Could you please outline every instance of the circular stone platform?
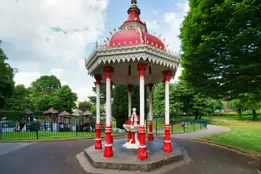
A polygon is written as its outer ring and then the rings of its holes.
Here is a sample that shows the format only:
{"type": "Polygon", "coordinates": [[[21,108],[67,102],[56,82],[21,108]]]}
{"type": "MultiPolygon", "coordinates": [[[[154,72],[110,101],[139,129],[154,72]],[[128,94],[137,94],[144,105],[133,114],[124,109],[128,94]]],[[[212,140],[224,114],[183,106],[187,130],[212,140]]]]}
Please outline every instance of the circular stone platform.
{"type": "MultiPolygon", "coordinates": [[[[84,150],[84,153],[78,155],[77,157],[83,168],[88,168],[92,167],[95,169],[106,169],[106,171],[111,170],[117,170],[117,171],[121,170],[128,171],[151,172],[156,170],[165,166],[171,166],[172,168],[177,165],[172,164],[178,164],[180,165],[189,162],[189,158],[184,148],[180,147],[175,143],[172,143],[173,151],[172,153],[163,153],[163,140],[155,139],[153,142],[147,141],[147,147],[148,159],[144,161],[140,161],[138,158],[138,150],[132,149],[128,149],[122,146],[127,142],[127,139],[119,139],[114,141],[113,146],[114,153],[114,157],[108,159],[103,157],[104,149],[99,151],[95,150],[94,145],[84,150]],[[84,160],[89,165],[88,167],[82,162],[80,162],[84,160]]],[[[105,144],[103,141],[103,146],[105,144]]],[[[159,173],[158,171],[155,173],[159,173]]],[[[92,173],[94,172],[89,172],[92,173]]],[[[99,173],[101,172],[96,172],[99,173]]]]}

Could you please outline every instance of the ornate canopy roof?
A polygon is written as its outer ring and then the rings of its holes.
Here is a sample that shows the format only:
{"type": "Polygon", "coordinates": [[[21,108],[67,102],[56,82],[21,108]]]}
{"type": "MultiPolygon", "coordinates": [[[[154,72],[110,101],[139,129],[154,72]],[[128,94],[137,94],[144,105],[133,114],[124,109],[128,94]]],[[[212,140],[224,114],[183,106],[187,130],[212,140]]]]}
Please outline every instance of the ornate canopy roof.
{"type": "Polygon", "coordinates": [[[107,39],[106,45],[96,45],[96,47],[86,62],[86,67],[90,75],[93,76],[96,74],[100,74],[104,76],[104,67],[109,66],[113,67],[114,71],[112,77],[112,81],[117,84],[123,84],[121,85],[132,84],[139,84],[139,73],[137,69],[138,64],[142,63],[147,64],[147,69],[145,75],[145,84],[161,82],[163,79],[162,71],[167,70],[171,70],[173,75],[174,76],[179,64],[180,60],[179,56],[167,51],[166,47],[159,37],[149,34],[147,28],[146,23],[144,23],[140,20],[140,16],[141,12],[137,5],[136,0],[132,0],[132,4],[128,11],[128,19],[119,27],[119,31],[115,30],[115,34],[111,33],[112,37],[107,39]]]}

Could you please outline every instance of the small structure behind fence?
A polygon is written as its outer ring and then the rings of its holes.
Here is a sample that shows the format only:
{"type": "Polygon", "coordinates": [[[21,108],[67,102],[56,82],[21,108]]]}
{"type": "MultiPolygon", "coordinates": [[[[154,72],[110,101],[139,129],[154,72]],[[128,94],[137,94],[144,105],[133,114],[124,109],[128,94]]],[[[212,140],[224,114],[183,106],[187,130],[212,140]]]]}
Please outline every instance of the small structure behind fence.
{"type": "MultiPolygon", "coordinates": [[[[23,123],[16,121],[0,121],[0,141],[10,141],[47,140],[71,139],[86,138],[95,138],[95,127],[90,127],[86,129],[81,129],[81,126],[79,125],[79,121],[75,120],[74,122],[71,122],[70,126],[66,126],[69,128],[64,130],[64,125],[56,124],[57,128],[51,129],[54,124],[50,123],[41,125],[37,122],[29,122],[23,123]]],[[[181,133],[192,132],[207,128],[207,120],[186,120],[180,121],[170,120],[171,129],[171,133],[174,134],[181,133]]],[[[160,118],[154,118],[153,123],[153,131],[154,135],[164,135],[165,128],[164,119],[160,118]]],[[[127,134],[126,129],[120,129],[116,128],[116,121],[114,121],[113,126],[113,131],[114,135],[119,134],[127,134]]],[[[103,129],[102,133],[102,137],[106,136],[103,129]]],[[[149,123],[146,121],[147,129],[149,123]]],[[[101,120],[101,124],[105,121],[101,120]]]]}

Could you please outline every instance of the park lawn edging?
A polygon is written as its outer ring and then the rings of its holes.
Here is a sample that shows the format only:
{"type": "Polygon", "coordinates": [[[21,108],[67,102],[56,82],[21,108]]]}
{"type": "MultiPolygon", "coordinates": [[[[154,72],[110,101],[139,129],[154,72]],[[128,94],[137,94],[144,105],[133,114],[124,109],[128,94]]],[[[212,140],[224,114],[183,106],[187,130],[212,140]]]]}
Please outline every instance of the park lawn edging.
{"type": "MultiPolygon", "coordinates": [[[[202,139],[201,138],[204,138],[202,137],[200,138],[192,139],[191,140],[196,142],[205,144],[218,147],[221,148],[231,151],[244,155],[249,157],[260,161],[261,163],[261,153],[255,152],[256,153],[252,153],[252,152],[248,150],[235,147],[219,143],[217,143],[215,142],[202,139]]],[[[224,131],[223,133],[225,133],[224,131]]],[[[220,134],[222,134],[221,132],[220,134]]]]}

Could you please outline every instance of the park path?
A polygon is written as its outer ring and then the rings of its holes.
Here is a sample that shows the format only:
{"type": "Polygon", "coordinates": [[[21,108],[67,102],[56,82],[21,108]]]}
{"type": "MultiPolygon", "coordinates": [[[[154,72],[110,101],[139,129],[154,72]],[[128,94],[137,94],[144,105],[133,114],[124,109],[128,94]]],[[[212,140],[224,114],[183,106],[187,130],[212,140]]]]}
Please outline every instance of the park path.
{"type": "Polygon", "coordinates": [[[0,143],[0,155],[3,155],[8,153],[11,152],[21,149],[33,143],[0,143]]]}
{"type": "Polygon", "coordinates": [[[175,138],[186,139],[195,139],[201,137],[208,136],[221,133],[224,132],[229,131],[230,129],[226,127],[213,125],[208,125],[207,129],[202,130],[197,132],[186,133],[178,134],[174,134],[171,136],[175,138]]]}
{"type": "MultiPolygon", "coordinates": [[[[0,154],[0,167],[1,173],[8,174],[52,174],[86,174],[80,166],[75,156],[86,148],[94,144],[94,140],[75,140],[73,141],[41,142],[34,143],[29,145],[25,144],[23,148],[16,149],[7,153],[0,154]]],[[[233,173],[242,174],[255,174],[259,164],[256,160],[215,146],[211,146],[188,140],[190,138],[196,138],[202,136],[206,136],[227,131],[224,127],[218,127],[209,125],[209,129],[203,131],[186,134],[174,135],[172,140],[186,149],[191,159],[190,163],[174,169],[173,171],[165,174],[192,174],[229,174],[233,173]]],[[[5,147],[12,145],[10,144],[6,144],[5,147]]],[[[163,139],[163,136],[157,137],[163,139]]],[[[0,142],[0,147],[3,146],[0,142]]]]}

